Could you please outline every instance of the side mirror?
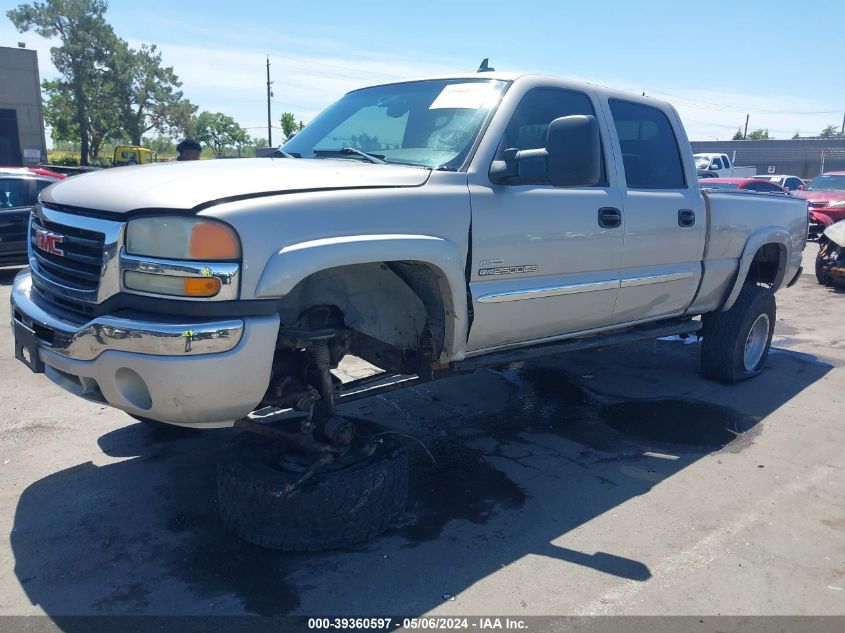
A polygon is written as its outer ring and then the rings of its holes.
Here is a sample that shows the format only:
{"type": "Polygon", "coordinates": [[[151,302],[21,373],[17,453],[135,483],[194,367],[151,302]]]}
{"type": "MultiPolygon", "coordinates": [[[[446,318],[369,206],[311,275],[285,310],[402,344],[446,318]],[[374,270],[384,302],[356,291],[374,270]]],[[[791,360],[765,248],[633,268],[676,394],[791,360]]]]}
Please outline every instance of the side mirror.
{"type": "Polygon", "coordinates": [[[597,120],[594,116],[574,115],[555,119],[550,125],[547,133],[546,150],[548,154],[547,170],[549,183],[557,187],[592,186],[601,180],[601,163],[600,140],[597,120]]]}
{"type": "Polygon", "coordinates": [[[496,184],[550,184],[557,187],[593,186],[601,180],[601,147],[597,120],[593,116],[573,115],[556,119],[548,127],[545,148],[527,150],[505,149],[502,160],[493,162],[489,171],[490,180],[496,184]]]}

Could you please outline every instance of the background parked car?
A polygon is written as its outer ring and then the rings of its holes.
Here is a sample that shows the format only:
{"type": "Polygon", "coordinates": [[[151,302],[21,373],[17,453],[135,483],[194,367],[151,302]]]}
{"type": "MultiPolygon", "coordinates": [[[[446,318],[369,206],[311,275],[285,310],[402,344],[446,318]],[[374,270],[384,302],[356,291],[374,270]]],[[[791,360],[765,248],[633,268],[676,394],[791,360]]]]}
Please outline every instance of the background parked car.
{"type": "Polygon", "coordinates": [[[783,194],[790,195],[788,191],[779,185],[765,180],[759,179],[755,178],[708,178],[700,182],[700,187],[703,188],[717,190],[740,190],[783,194]]]}
{"type": "Polygon", "coordinates": [[[4,167],[0,166],[0,173],[21,173],[26,175],[33,174],[52,177],[52,178],[61,179],[67,177],[66,175],[43,167],[4,167]]]}
{"type": "Polygon", "coordinates": [[[804,190],[794,192],[795,196],[807,200],[810,213],[810,228],[809,235],[811,239],[815,239],[829,226],[840,220],[845,219],[845,172],[828,172],[818,176],[810,181],[804,190]]]}
{"type": "Polygon", "coordinates": [[[754,177],[757,180],[766,180],[774,183],[782,187],[788,191],[797,191],[805,189],[806,183],[800,178],[793,175],[771,174],[759,174],[754,177]]]}
{"type": "Polygon", "coordinates": [[[700,172],[709,172],[719,177],[743,177],[748,178],[756,175],[756,168],[752,166],[744,167],[734,166],[727,154],[707,153],[699,153],[694,155],[697,170],[700,172]]]}
{"type": "Polygon", "coordinates": [[[27,231],[30,212],[41,191],[60,179],[41,175],[24,170],[13,169],[6,171],[0,171],[0,265],[26,264],[28,239],[27,231]]]}

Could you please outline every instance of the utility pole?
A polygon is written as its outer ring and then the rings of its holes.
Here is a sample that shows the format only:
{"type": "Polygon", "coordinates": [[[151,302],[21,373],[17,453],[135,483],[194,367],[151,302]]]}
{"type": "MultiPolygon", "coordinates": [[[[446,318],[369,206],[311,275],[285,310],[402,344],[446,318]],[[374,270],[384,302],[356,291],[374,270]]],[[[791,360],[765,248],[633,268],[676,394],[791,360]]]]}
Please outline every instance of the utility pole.
{"type": "Polygon", "coordinates": [[[743,140],[747,140],[747,133],[750,115],[751,114],[747,114],[746,119],[744,132],[743,136],[743,140]]]}
{"type": "Polygon", "coordinates": [[[268,147],[272,147],[272,126],[271,103],[271,98],[273,95],[271,88],[272,83],[270,79],[270,66],[269,55],[267,55],[266,65],[267,83],[266,81],[267,89],[267,120],[268,142],[268,147]]]}

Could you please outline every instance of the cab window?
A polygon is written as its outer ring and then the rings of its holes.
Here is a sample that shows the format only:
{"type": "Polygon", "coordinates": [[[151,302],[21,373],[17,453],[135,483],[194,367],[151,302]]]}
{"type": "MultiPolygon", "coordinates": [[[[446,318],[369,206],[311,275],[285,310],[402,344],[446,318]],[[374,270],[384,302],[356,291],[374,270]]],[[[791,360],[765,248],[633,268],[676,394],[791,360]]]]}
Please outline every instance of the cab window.
{"type": "MultiPolygon", "coordinates": [[[[583,115],[596,116],[590,98],[586,94],[572,90],[549,88],[536,88],[531,90],[522,98],[513,115],[497,151],[497,159],[500,159],[505,149],[514,148],[520,150],[545,148],[548,126],[557,118],[573,115],[583,115]]],[[[600,180],[595,186],[607,186],[604,153],[602,148],[600,164],[600,180]]]]}
{"type": "Polygon", "coordinates": [[[611,98],[609,105],[617,132],[622,153],[624,170],[628,188],[637,189],[685,189],[686,185],[678,144],[670,121],[660,109],[637,103],[611,98]]]}

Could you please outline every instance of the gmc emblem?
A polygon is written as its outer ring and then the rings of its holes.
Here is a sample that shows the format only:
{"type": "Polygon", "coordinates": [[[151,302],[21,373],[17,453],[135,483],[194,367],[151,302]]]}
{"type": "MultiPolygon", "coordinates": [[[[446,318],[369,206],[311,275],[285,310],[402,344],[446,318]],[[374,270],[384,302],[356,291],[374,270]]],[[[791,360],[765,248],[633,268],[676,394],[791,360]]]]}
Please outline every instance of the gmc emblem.
{"type": "Polygon", "coordinates": [[[50,254],[58,256],[63,256],[64,252],[58,245],[63,242],[63,236],[56,234],[40,228],[35,228],[33,241],[36,248],[50,254]]]}

